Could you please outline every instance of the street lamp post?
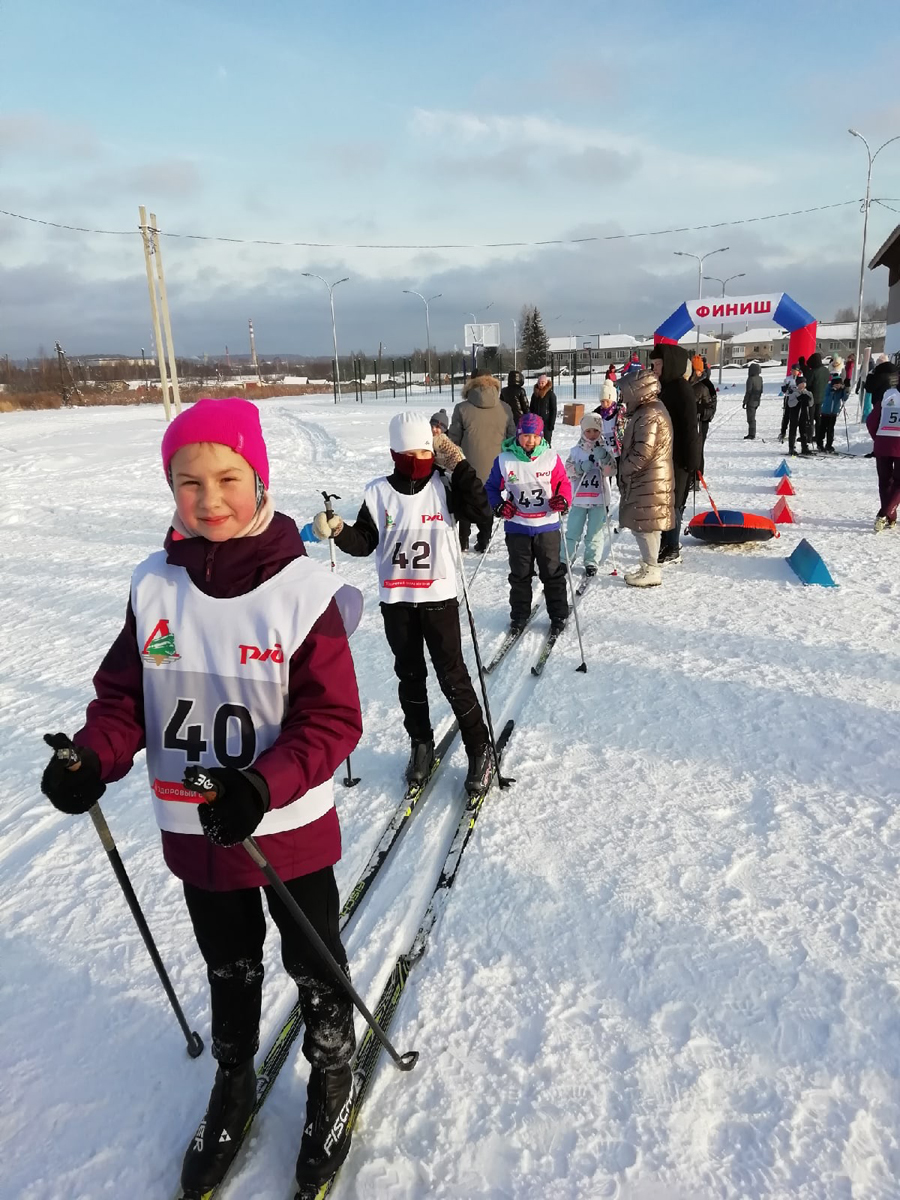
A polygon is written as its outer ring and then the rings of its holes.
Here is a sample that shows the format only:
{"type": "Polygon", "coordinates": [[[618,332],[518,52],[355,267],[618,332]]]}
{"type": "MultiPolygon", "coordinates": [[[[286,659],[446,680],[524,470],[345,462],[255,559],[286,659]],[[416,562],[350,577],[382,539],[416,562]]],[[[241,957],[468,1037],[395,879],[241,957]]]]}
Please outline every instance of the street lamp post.
{"type": "Polygon", "coordinates": [[[421,299],[425,305],[426,325],[427,357],[427,366],[428,390],[431,391],[431,358],[430,335],[429,306],[430,302],[441,297],[442,294],[438,294],[427,299],[417,291],[410,289],[403,289],[404,294],[411,294],[421,299]]]}
{"type": "Polygon", "coordinates": [[[511,323],[513,324],[514,334],[514,371],[517,370],[517,323],[515,319],[511,319],[511,323]]]}
{"type": "MultiPolygon", "coordinates": [[[[730,247],[724,247],[708,252],[703,255],[697,255],[690,252],[682,252],[678,251],[672,252],[678,256],[683,256],[695,258],[698,262],[698,302],[702,297],[702,277],[703,263],[706,258],[715,254],[727,251],[730,247]]],[[[700,334],[700,330],[699,323],[697,323],[696,345],[699,350],[700,334]]]]}
{"type": "Polygon", "coordinates": [[[874,162],[878,155],[885,147],[893,142],[900,140],[900,135],[896,135],[883,143],[873,154],[865,137],[854,129],[850,128],[848,132],[853,136],[859,138],[865,146],[868,158],[866,193],[864,204],[864,217],[858,299],[857,330],[855,348],[853,374],[851,381],[851,387],[855,382],[858,376],[861,342],[861,322],[863,302],[865,264],[866,260],[867,227],[870,203],[871,177],[874,162]]]}
{"type": "Polygon", "coordinates": [[[332,323],[334,364],[334,399],[337,404],[342,398],[342,394],[339,367],[335,314],[333,294],[335,288],[341,283],[349,281],[349,277],[344,277],[330,284],[321,276],[314,273],[302,272],[303,277],[319,279],[328,290],[329,294],[332,323]]]}
{"type": "MultiPolygon", "coordinates": [[[[724,357],[724,320],[720,328],[719,359],[719,374],[718,383],[720,389],[722,385],[723,357],[724,357]]],[[[745,277],[745,273],[742,272],[723,279],[716,277],[703,277],[705,281],[719,282],[722,286],[722,298],[724,299],[726,292],[726,286],[731,280],[739,278],[745,277]]]]}

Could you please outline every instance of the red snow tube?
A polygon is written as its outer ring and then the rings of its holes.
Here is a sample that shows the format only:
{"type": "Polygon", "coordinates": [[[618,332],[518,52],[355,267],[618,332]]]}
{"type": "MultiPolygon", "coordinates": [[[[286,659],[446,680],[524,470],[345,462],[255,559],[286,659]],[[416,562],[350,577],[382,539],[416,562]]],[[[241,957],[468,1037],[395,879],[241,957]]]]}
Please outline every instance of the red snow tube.
{"type": "Polygon", "coordinates": [[[702,541],[718,545],[737,544],[764,541],[780,536],[772,520],[759,514],[736,511],[720,510],[699,512],[690,522],[685,531],[702,541]]]}

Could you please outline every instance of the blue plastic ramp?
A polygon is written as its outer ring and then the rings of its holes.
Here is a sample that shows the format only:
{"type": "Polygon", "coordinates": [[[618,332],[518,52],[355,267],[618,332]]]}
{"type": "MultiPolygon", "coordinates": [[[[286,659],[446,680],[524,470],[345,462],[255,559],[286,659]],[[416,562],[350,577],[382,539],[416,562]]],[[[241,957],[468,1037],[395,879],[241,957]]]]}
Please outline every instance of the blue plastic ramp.
{"type": "Polygon", "coordinates": [[[820,555],[804,537],[786,560],[803,584],[831,587],[837,586],[820,555]]]}
{"type": "Polygon", "coordinates": [[[774,477],[790,477],[792,473],[790,468],[785,459],[784,458],[774,472],[774,477]]]}

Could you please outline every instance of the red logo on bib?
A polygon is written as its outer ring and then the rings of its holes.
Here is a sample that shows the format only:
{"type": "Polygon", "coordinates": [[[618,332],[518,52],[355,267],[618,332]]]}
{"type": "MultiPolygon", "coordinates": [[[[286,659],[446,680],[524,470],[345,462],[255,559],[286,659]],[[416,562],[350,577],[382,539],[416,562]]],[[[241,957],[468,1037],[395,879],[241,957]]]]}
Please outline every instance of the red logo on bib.
{"type": "Polygon", "coordinates": [[[274,647],[262,650],[255,646],[242,644],[239,646],[240,652],[240,662],[242,666],[251,661],[259,661],[264,662],[270,660],[275,663],[280,664],[284,662],[284,654],[281,645],[276,643],[274,647]]]}

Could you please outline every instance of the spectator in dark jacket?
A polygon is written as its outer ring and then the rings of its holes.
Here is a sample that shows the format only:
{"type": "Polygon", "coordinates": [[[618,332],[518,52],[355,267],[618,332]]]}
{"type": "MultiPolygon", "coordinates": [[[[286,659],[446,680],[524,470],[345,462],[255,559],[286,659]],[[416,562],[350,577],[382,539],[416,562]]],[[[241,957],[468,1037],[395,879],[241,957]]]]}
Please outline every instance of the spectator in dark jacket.
{"type": "Polygon", "coordinates": [[[697,406],[694,392],[687,380],[689,354],[682,346],[658,343],[651,352],[650,364],[661,383],[660,399],[669,414],[673,430],[673,457],[675,481],[675,525],[662,534],[659,563],[680,562],[680,530],[688,494],[700,465],[701,448],[698,425],[697,406]]]}
{"type": "Polygon", "coordinates": [[[743,440],[755,440],[756,434],[756,418],[757,410],[761,401],[763,389],[760,364],[750,363],[743,402],[743,408],[747,411],[748,433],[743,440]]]}
{"type": "Polygon", "coordinates": [[[524,380],[521,372],[514,370],[509,372],[507,386],[500,391],[500,400],[508,405],[512,413],[514,421],[517,424],[520,417],[529,411],[529,401],[524,386],[524,380]]]}
{"type": "Polygon", "coordinates": [[[530,404],[530,411],[541,417],[543,424],[543,435],[548,445],[552,445],[552,437],[557,417],[557,399],[552,387],[552,381],[547,375],[541,375],[535,385],[530,404]]]}
{"type": "Polygon", "coordinates": [[[704,454],[705,444],[711,421],[715,415],[717,407],[717,391],[711,380],[709,369],[702,357],[696,354],[692,359],[692,372],[689,383],[693,390],[697,404],[698,422],[700,441],[700,472],[705,472],[704,454]]]}
{"type": "Polygon", "coordinates": [[[819,452],[824,450],[822,421],[821,416],[822,404],[830,377],[829,370],[824,364],[820,353],[815,352],[809,356],[804,374],[807,381],[807,387],[810,394],[810,440],[814,439],[819,452]]]}
{"type": "MultiPolygon", "coordinates": [[[[471,376],[462,391],[462,401],[454,407],[449,429],[449,439],[458,446],[481,482],[486,482],[504,439],[515,435],[515,423],[508,405],[500,399],[499,381],[490,375],[471,376]]],[[[492,529],[492,514],[487,506],[478,527],[477,552],[484,553],[489,543],[492,529]]],[[[468,550],[472,523],[466,514],[461,514],[458,521],[460,543],[462,550],[468,550]]]]}

